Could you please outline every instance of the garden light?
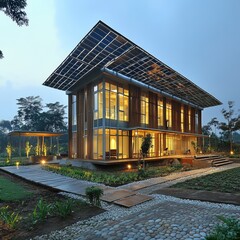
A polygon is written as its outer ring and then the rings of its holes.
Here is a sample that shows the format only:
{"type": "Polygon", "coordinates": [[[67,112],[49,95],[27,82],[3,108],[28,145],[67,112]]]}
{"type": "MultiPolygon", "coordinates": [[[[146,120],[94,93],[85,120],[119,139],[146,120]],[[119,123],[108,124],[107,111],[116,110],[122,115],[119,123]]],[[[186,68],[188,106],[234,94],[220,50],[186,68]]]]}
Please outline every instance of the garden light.
{"type": "Polygon", "coordinates": [[[41,160],[41,164],[43,165],[47,162],[45,160],[41,160]]]}
{"type": "Polygon", "coordinates": [[[230,151],[230,155],[233,155],[235,153],[232,151],[230,151]]]}
{"type": "Polygon", "coordinates": [[[132,169],[132,168],[131,164],[128,164],[127,166],[128,170],[132,169]]]}
{"type": "Polygon", "coordinates": [[[19,166],[20,162],[18,161],[15,163],[18,170],[19,166]]]}

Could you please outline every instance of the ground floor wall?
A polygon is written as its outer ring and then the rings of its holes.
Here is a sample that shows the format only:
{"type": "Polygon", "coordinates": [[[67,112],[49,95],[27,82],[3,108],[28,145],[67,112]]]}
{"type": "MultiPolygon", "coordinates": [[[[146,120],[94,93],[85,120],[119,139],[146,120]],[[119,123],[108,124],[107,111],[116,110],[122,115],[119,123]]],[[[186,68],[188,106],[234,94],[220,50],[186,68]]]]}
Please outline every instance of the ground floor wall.
{"type": "Polygon", "coordinates": [[[152,146],[149,152],[148,157],[160,157],[166,155],[179,155],[192,153],[193,155],[195,152],[195,147],[197,144],[198,139],[194,136],[187,136],[180,134],[162,132],[158,131],[140,130],[127,130],[106,128],[106,129],[101,128],[97,128],[93,130],[93,141],[91,142],[87,141],[87,135],[82,136],[83,141],[82,142],[83,146],[78,146],[77,134],[76,132],[72,132],[72,158],[80,158],[82,155],[84,159],[99,159],[103,160],[124,159],[137,159],[141,157],[141,146],[143,139],[147,134],[151,134],[152,140],[152,146]],[[81,153],[81,156],[78,156],[78,147],[82,149],[83,153],[81,153]],[[89,152],[92,152],[92,158],[89,158],[89,152]]]}

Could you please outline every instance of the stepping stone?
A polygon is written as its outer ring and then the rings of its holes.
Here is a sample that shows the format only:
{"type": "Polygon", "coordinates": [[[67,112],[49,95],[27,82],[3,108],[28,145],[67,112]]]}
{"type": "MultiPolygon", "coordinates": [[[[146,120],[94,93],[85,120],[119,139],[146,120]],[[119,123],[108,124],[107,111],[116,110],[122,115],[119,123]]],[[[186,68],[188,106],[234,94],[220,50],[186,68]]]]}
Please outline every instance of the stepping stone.
{"type": "Polygon", "coordinates": [[[101,201],[102,200],[110,203],[123,198],[133,195],[135,195],[135,193],[130,191],[119,189],[115,189],[117,190],[108,191],[101,197],[101,201]]]}
{"type": "Polygon", "coordinates": [[[112,202],[121,206],[127,207],[129,208],[149,200],[153,199],[153,197],[145,195],[139,194],[135,194],[137,195],[133,195],[119,200],[112,202]]]}

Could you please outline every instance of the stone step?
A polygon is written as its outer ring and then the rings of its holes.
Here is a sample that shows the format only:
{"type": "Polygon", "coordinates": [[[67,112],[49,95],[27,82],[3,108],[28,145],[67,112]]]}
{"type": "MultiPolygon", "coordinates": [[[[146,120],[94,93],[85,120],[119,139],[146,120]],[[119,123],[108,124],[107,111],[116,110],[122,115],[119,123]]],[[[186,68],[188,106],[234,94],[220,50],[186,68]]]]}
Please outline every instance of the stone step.
{"type": "Polygon", "coordinates": [[[223,159],[219,160],[216,160],[212,162],[212,166],[215,167],[217,167],[225,165],[232,164],[233,162],[234,161],[230,161],[227,159],[223,159]]]}

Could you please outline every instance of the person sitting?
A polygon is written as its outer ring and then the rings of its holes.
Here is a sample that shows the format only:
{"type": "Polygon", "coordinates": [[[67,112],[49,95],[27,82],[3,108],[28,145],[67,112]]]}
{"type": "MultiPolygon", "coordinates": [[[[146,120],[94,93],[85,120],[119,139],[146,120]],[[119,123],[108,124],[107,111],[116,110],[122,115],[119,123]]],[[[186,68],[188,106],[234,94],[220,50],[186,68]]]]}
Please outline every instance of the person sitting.
{"type": "Polygon", "coordinates": [[[167,146],[164,150],[164,154],[165,156],[169,155],[168,151],[168,147],[167,146]]]}

